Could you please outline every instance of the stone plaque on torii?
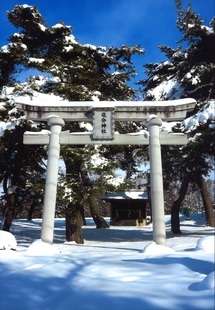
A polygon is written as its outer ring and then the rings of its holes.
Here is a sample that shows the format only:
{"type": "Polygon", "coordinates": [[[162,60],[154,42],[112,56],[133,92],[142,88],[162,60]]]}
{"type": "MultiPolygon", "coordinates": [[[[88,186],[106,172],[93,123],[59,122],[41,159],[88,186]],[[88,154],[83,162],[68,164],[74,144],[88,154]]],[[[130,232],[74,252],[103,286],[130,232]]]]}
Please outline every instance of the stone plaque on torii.
{"type": "Polygon", "coordinates": [[[161,145],[183,145],[187,144],[187,136],[182,133],[176,133],[160,132],[159,127],[161,127],[163,121],[181,121],[185,119],[188,112],[192,111],[196,105],[196,101],[191,98],[177,100],[148,102],[146,101],[129,101],[125,102],[121,101],[86,101],[76,102],[60,101],[56,104],[47,104],[28,97],[22,97],[17,100],[18,108],[24,111],[27,119],[43,122],[47,122],[50,127],[50,132],[46,131],[36,132],[25,132],[23,140],[24,144],[49,144],[46,181],[43,211],[41,238],[44,242],[53,244],[55,209],[57,190],[57,182],[59,166],[60,148],[60,144],[72,144],[76,145],[87,144],[92,144],[127,145],[149,145],[150,161],[151,199],[153,223],[153,241],[160,245],[166,245],[166,238],[164,208],[163,181],[161,157],[161,145]],[[148,128],[148,132],[144,132],[129,134],[118,134],[114,132],[114,121],[141,121],[145,123],[148,128]],[[61,131],[66,121],[81,121],[93,123],[93,132],[81,132],[71,133],[68,131],[61,131]]]}

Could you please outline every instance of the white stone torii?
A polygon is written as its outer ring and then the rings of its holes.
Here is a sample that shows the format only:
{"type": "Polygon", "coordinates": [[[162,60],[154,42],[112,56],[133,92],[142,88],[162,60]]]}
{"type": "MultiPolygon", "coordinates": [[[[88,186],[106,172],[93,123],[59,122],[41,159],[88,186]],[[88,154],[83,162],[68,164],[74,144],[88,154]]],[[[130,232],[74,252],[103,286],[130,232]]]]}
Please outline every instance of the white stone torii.
{"type": "Polygon", "coordinates": [[[162,120],[167,121],[182,121],[187,115],[187,113],[193,110],[196,104],[195,100],[189,98],[169,101],[151,102],[138,102],[134,101],[122,102],[115,101],[95,102],[91,101],[85,102],[67,102],[61,101],[56,104],[48,104],[40,103],[33,99],[32,102],[29,98],[23,97],[18,103],[18,109],[25,111],[26,119],[47,122],[50,127],[50,133],[46,132],[26,132],[24,135],[24,144],[49,144],[48,160],[42,223],[41,238],[45,243],[53,244],[55,211],[60,151],[60,144],[134,144],[145,145],[149,144],[150,162],[151,195],[153,226],[153,241],[157,244],[162,245],[166,245],[166,238],[164,208],[163,183],[161,155],[161,144],[172,145],[183,145],[187,143],[187,136],[181,133],[175,133],[159,132],[159,128],[162,124],[162,120]],[[114,133],[114,120],[121,121],[143,121],[148,128],[148,135],[140,134],[136,133],[119,135],[114,133]],[[68,131],[62,132],[65,121],[78,121],[93,122],[93,133],[69,133],[68,131]]]}

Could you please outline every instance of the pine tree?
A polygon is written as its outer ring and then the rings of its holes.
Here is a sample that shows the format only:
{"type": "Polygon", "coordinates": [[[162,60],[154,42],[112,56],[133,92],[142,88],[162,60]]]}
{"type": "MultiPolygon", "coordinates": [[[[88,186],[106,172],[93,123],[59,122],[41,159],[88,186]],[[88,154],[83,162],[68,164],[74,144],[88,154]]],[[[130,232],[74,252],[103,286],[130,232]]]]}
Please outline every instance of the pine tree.
{"type": "MultiPolygon", "coordinates": [[[[147,64],[146,69],[147,79],[141,82],[143,89],[143,95],[146,100],[163,100],[192,97],[198,102],[192,120],[198,119],[199,112],[206,110],[214,105],[215,91],[214,81],[215,75],[215,27],[214,19],[210,22],[210,27],[205,25],[199,15],[192,11],[191,6],[186,10],[181,10],[181,1],[176,1],[178,12],[177,26],[182,35],[178,48],[173,48],[166,46],[160,46],[160,50],[165,53],[167,60],[161,63],[147,64]]],[[[163,152],[168,152],[163,157],[163,164],[166,175],[165,179],[171,178],[181,181],[181,188],[178,197],[174,202],[172,208],[172,218],[171,216],[172,230],[175,233],[180,233],[179,212],[190,182],[196,182],[199,187],[202,194],[206,215],[206,221],[208,225],[215,226],[215,221],[210,196],[207,194],[205,176],[210,172],[213,167],[214,157],[214,141],[213,118],[203,120],[194,128],[190,128],[186,122],[182,123],[181,129],[188,133],[191,141],[179,151],[173,148],[163,148],[163,152]],[[169,155],[169,152],[174,154],[174,162],[169,155]]],[[[179,130],[176,126],[173,130],[179,130]]]]}
{"type": "MultiPolygon", "coordinates": [[[[132,62],[132,56],[136,54],[141,55],[144,51],[138,46],[123,46],[120,48],[113,47],[109,48],[98,47],[87,44],[79,44],[71,32],[72,28],[61,23],[59,23],[51,27],[46,27],[46,23],[36,7],[25,5],[16,5],[14,9],[8,13],[8,19],[19,31],[10,37],[11,42],[5,49],[8,59],[8,64],[11,60],[12,67],[11,72],[14,74],[16,69],[36,69],[43,74],[43,77],[31,77],[27,83],[19,84],[19,91],[33,96],[38,93],[54,94],[71,101],[79,101],[94,100],[94,98],[101,100],[133,100],[136,96],[135,90],[126,83],[135,75],[135,69],[132,62]]],[[[62,150],[62,156],[64,160],[66,168],[66,181],[65,186],[71,189],[70,199],[66,203],[67,214],[73,211],[71,208],[76,209],[77,221],[80,225],[80,216],[81,210],[80,206],[83,206],[83,196],[94,209],[94,215],[97,227],[108,227],[102,217],[98,217],[95,210],[99,203],[95,201],[95,193],[101,191],[101,183],[97,183],[89,173],[89,160],[95,150],[91,148],[86,148],[76,147],[64,147],[62,150]]],[[[72,131],[81,131],[86,129],[80,128],[80,123],[67,123],[64,129],[72,131]]],[[[82,237],[79,233],[75,234],[74,228],[77,223],[73,223],[73,227],[70,231],[69,239],[74,238],[78,242],[82,242],[82,237]]],[[[5,86],[11,74],[8,73],[2,81],[5,86]]],[[[112,168],[116,166],[110,166],[105,173],[111,173],[112,168]]],[[[92,176],[96,175],[95,168],[92,176]]]]}
{"type": "MultiPolygon", "coordinates": [[[[24,132],[31,129],[31,124],[27,121],[23,119],[23,116],[18,117],[17,113],[13,113],[10,109],[8,114],[5,115],[11,105],[9,103],[4,106],[4,113],[0,113],[0,119],[2,123],[9,124],[9,120],[11,129],[6,129],[3,136],[0,138],[1,142],[0,153],[0,181],[3,185],[6,203],[5,208],[3,225],[2,229],[9,231],[13,218],[18,216],[18,214],[23,208],[25,204],[29,207],[34,204],[34,201],[39,201],[42,190],[42,184],[44,184],[44,179],[45,167],[42,160],[47,155],[41,147],[30,146],[28,147],[23,145],[22,141],[24,132]]],[[[16,111],[15,106],[13,111],[16,111]]]]}

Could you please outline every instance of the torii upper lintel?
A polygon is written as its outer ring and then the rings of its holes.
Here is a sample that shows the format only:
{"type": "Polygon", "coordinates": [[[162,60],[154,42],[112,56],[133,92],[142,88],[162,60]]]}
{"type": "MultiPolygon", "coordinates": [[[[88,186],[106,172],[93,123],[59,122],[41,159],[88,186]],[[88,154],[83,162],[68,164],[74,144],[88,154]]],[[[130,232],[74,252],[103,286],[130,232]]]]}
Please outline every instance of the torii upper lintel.
{"type": "Polygon", "coordinates": [[[55,115],[62,118],[65,121],[88,121],[92,120],[92,115],[96,109],[110,110],[114,111],[114,119],[118,121],[126,121],[130,120],[135,121],[146,121],[148,116],[154,114],[161,118],[164,121],[180,121],[186,118],[188,112],[192,111],[196,105],[196,101],[192,98],[164,101],[126,101],[128,102],[120,101],[73,101],[75,102],[64,101],[52,102],[51,97],[49,102],[38,102],[38,100],[34,98],[32,100],[28,97],[18,97],[16,101],[19,109],[24,111],[27,119],[39,121],[47,121],[47,118],[51,115],[55,115]]]}

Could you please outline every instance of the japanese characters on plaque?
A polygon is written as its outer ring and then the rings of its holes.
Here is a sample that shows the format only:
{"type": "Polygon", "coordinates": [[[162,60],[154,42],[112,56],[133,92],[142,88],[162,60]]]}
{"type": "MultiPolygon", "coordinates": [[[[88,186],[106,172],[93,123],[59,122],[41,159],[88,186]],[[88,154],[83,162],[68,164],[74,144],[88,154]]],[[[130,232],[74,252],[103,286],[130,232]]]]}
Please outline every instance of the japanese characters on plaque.
{"type": "Polygon", "coordinates": [[[100,109],[94,109],[93,128],[93,139],[96,140],[113,140],[114,138],[114,111],[115,110],[106,108],[102,109],[98,108],[100,109]]]}

